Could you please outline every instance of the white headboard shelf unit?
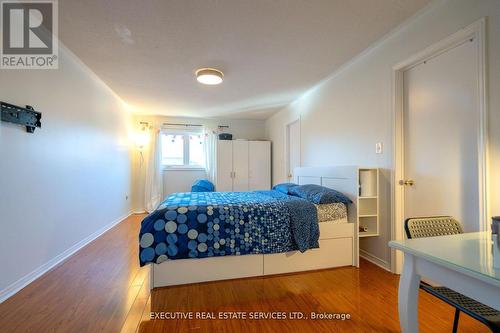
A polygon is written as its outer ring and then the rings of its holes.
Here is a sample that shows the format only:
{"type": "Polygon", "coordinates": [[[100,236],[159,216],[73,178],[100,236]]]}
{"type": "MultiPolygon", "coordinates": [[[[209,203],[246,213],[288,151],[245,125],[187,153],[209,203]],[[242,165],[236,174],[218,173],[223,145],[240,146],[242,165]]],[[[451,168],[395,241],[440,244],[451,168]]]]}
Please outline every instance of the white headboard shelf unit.
{"type": "Polygon", "coordinates": [[[350,223],[356,223],[356,231],[360,237],[379,236],[379,168],[352,166],[330,166],[328,167],[299,167],[294,170],[294,181],[298,184],[315,184],[334,189],[348,196],[354,202],[348,208],[348,219],[350,223]]]}

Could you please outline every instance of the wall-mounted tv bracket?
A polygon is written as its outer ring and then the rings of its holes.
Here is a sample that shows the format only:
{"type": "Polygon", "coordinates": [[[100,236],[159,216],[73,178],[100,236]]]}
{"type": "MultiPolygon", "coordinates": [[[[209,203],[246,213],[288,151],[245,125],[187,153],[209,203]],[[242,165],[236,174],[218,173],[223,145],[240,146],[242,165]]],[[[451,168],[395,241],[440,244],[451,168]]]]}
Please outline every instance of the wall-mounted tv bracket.
{"type": "Polygon", "coordinates": [[[28,133],[33,133],[36,127],[41,127],[41,121],[42,113],[35,111],[32,106],[27,105],[23,107],[16,106],[5,102],[0,102],[1,116],[1,120],[4,121],[22,125],[25,126],[28,133]]]}

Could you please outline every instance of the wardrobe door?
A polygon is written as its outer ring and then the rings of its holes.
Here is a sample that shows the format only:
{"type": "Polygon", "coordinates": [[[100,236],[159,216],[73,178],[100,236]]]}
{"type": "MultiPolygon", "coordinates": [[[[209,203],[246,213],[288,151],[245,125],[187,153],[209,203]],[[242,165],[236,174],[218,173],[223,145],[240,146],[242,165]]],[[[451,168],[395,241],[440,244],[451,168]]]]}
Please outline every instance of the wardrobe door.
{"type": "Polygon", "coordinates": [[[217,150],[217,178],[216,191],[222,192],[233,191],[233,166],[232,162],[233,158],[233,148],[232,141],[228,140],[219,140],[217,150]]]}
{"type": "Polygon", "coordinates": [[[249,141],[244,141],[234,140],[233,143],[233,191],[248,191],[248,177],[249,165],[248,167],[249,159],[249,141]]]}
{"type": "Polygon", "coordinates": [[[249,141],[249,191],[260,190],[269,190],[271,186],[271,141],[249,141]]]}

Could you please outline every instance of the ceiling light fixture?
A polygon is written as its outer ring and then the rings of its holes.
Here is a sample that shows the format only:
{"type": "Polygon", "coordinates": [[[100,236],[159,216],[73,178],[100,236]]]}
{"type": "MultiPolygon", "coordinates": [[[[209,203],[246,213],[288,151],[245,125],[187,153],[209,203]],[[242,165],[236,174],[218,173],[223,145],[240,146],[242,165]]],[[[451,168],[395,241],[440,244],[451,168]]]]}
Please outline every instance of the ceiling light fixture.
{"type": "Polygon", "coordinates": [[[216,85],[222,83],[224,74],[220,71],[216,69],[210,68],[201,68],[196,71],[196,77],[197,81],[203,84],[210,85],[216,85]]]}

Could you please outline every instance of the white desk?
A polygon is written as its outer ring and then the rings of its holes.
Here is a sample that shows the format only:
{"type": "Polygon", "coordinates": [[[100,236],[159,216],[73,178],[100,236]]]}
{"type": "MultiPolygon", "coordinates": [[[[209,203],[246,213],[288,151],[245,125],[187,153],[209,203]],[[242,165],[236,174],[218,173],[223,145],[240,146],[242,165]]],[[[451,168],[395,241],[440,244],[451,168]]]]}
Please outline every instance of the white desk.
{"type": "Polygon", "coordinates": [[[500,311],[500,269],[494,269],[493,264],[491,234],[482,232],[455,235],[423,238],[389,242],[389,246],[404,252],[404,264],[399,286],[398,306],[401,329],[405,333],[418,333],[418,297],[419,285],[421,277],[425,277],[433,281],[463,294],[500,311]]]}

